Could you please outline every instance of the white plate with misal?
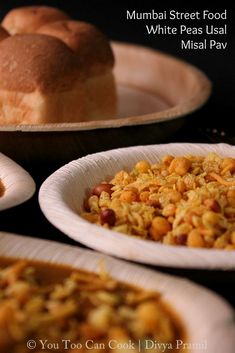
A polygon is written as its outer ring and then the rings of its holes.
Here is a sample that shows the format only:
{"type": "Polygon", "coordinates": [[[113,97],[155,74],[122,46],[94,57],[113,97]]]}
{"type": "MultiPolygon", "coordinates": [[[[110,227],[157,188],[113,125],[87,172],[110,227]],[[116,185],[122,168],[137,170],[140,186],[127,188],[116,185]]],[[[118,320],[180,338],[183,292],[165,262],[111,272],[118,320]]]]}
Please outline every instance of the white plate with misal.
{"type": "MultiPolygon", "coordinates": [[[[15,324],[18,334],[22,333],[16,344],[12,337],[12,333],[1,328],[1,337],[7,334],[8,342],[13,343],[16,353],[22,352],[28,342],[38,349],[42,349],[42,340],[48,339],[50,343],[57,343],[62,352],[64,348],[64,330],[60,331],[55,330],[60,325],[68,325],[67,333],[70,340],[69,345],[81,342],[79,348],[86,352],[89,343],[103,343],[102,351],[107,352],[112,350],[119,351],[115,347],[109,348],[109,342],[122,344],[130,342],[134,353],[144,351],[143,348],[158,350],[172,353],[189,351],[193,353],[199,353],[204,350],[208,353],[221,353],[221,342],[223,342],[223,351],[227,353],[233,353],[235,342],[235,319],[233,310],[225,301],[210,291],[187,280],[164,274],[121,261],[99,253],[53,242],[6,233],[0,233],[0,282],[4,281],[3,293],[0,310],[7,309],[10,313],[12,302],[21,302],[21,312],[25,309],[24,324],[19,324],[16,313],[17,305],[15,306],[10,320],[15,324]],[[11,303],[6,304],[5,292],[11,292],[11,303]],[[80,313],[84,314],[82,320],[76,321],[76,315],[78,308],[80,313]],[[24,339],[24,328],[28,328],[27,339],[24,339]],[[72,317],[73,325],[68,326],[72,317]],[[36,299],[31,293],[36,293],[36,299]],[[81,305],[82,300],[86,302],[81,305]]],[[[0,343],[5,351],[9,351],[6,341],[1,339],[0,343]]],[[[9,315],[2,315],[0,319],[9,322],[9,315]]],[[[50,352],[45,346],[44,351],[50,352]]]]}
{"type": "Polygon", "coordinates": [[[87,156],[69,163],[50,176],[42,185],[39,195],[40,206],[47,219],[56,227],[73,239],[94,249],[125,259],[148,264],[177,268],[235,270],[235,241],[234,237],[235,195],[235,168],[234,163],[235,147],[223,144],[181,144],[172,144],[143,146],[112,150],[87,156]],[[142,160],[146,161],[141,164],[151,164],[151,168],[141,174],[137,167],[137,163],[142,160]],[[93,188],[105,181],[106,192],[100,194],[93,188]],[[114,189],[108,190],[110,183],[114,189]],[[134,198],[128,199],[131,194],[134,198]]]}
{"type": "Polygon", "coordinates": [[[32,178],[26,170],[25,170],[15,162],[0,152],[0,211],[16,206],[26,201],[31,198],[35,191],[35,184],[32,178]]]}

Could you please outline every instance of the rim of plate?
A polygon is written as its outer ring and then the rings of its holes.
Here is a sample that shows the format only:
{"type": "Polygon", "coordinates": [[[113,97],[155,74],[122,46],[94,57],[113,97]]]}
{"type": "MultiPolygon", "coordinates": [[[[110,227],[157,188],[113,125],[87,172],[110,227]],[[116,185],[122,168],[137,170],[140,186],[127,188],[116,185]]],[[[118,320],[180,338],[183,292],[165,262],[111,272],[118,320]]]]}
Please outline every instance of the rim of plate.
{"type": "Polygon", "coordinates": [[[208,269],[231,270],[235,270],[235,251],[229,251],[213,249],[208,249],[190,248],[183,246],[178,246],[166,245],[151,241],[140,239],[127,235],[109,230],[102,227],[90,223],[81,218],[78,213],[81,209],[86,190],[90,188],[119,170],[129,167],[129,170],[139,159],[148,159],[155,162],[158,155],[160,157],[166,154],[183,155],[189,153],[193,154],[204,155],[209,152],[216,152],[223,156],[235,156],[235,146],[231,146],[226,144],[202,144],[180,143],[166,144],[142,146],[123,148],[106,151],[93,154],[80,158],[69,163],[59,169],[45,180],[40,189],[39,194],[39,203],[42,211],[47,219],[56,227],[61,231],[73,239],[89,247],[123,259],[154,265],[169,267],[197,269],[208,269]],[[97,181],[92,184],[93,180],[97,181]]]}

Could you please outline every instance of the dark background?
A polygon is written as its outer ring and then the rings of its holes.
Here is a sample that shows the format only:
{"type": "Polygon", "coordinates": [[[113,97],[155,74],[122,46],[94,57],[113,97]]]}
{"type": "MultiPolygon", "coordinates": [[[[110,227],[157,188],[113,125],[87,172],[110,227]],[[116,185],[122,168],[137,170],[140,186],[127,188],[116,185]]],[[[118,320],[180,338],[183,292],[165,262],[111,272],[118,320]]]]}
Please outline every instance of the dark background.
{"type": "MultiPolygon", "coordinates": [[[[227,142],[235,145],[235,126],[234,122],[235,112],[235,94],[234,90],[235,76],[235,51],[234,14],[231,1],[224,1],[219,5],[213,5],[207,0],[201,6],[199,2],[183,1],[169,1],[154,1],[150,0],[140,1],[99,1],[95,0],[65,1],[10,1],[0,2],[0,15],[1,19],[12,7],[37,4],[55,6],[61,8],[75,19],[87,21],[96,25],[106,33],[111,39],[141,44],[164,51],[188,61],[203,70],[213,82],[213,92],[211,98],[202,109],[187,116],[183,125],[178,132],[166,140],[166,142],[227,142]],[[227,50],[180,50],[179,36],[147,35],[145,28],[146,21],[126,21],[126,9],[147,12],[153,9],[158,12],[168,9],[174,9],[180,11],[193,11],[205,9],[213,11],[222,11],[227,8],[228,14],[228,36],[216,36],[215,39],[228,42],[227,50]]],[[[0,229],[2,230],[52,239],[73,244],[74,242],[58,231],[46,221],[38,207],[37,194],[29,201],[22,205],[0,213],[0,229]]],[[[210,287],[223,295],[235,306],[234,292],[231,288],[235,283],[235,277],[234,272],[181,271],[169,269],[161,269],[169,272],[187,276],[210,287]]],[[[38,188],[47,176],[60,166],[49,164],[43,166],[35,164],[22,165],[31,173],[35,180],[38,188]]],[[[223,25],[225,22],[213,21],[208,24],[223,25]]],[[[201,39],[196,36],[188,36],[182,39],[201,39]]],[[[162,25],[173,25],[172,21],[168,23],[160,21],[162,25]]],[[[191,25],[199,26],[200,22],[194,21],[191,25]]]]}

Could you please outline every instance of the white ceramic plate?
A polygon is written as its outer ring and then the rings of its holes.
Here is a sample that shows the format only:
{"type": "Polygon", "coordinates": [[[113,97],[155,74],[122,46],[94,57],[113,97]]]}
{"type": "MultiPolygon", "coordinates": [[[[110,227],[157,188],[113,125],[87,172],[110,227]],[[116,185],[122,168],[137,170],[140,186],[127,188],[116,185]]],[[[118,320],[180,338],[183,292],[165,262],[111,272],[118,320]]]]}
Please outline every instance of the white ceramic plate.
{"type": "Polygon", "coordinates": [[[35,184],[31,176],[25,170],[12,160],[1,153],[0,154],[0,179],[5,189],[4,195],[0,197],[0,211],[13,207],[22,203],[29,199],[34,194],[35,190],[35,184]]]}
{"type": "Polygon", "coordinates": [[[144,288],[148,290],[156,290],[162,294],[162,298],[168,302],[176,311],[180,315],[182,322],[186,328],[187,332],[187,341],[184,343],[192,343],[197,344],[199,348],[195,348],[189,351],[195,353],[200,353],[204,351],[207,353],[233,353],[235,344],[235,322],[234,313],[230,306],[219,297],[208,290],[193,283],[187,280],[174,277],[145,269],[98,253],[85,250],[79,248],[48,241],[4,233],[0,233],[0,256],[4,256],[46,261],[54,263],[67,264],[74,267],[95,272],[99,272],[99,264],[101,259],[104,259],[105,266],[108,272],[115,278],[121,281],[144,288]]]}
{"type": "Polygon", "coordinates": [[[214,145],[206,144],[168,144],[162,145],[142,146],[118,149],[100,153],[93,154],[74,161],[66,165],[57,171],[46,180],[42,186],[40,191],[39,198],[40,205],[43,212],[50,222],[66,234],[77,241],[97,250],[126,259],[149,264],[156,265],[186,268],[223,269],[235,269],[235,251],[230,251],[207,249],[199,249],[189,248],[182,246],[169,246],[146,240],[140,239],[105,229],[96,225],[91,224],[84,220],[78,215],[83,206],[83,201],[88,190],[101,181],[108,179],[121,169],[125,169],[130,170],[138,160],[146,159],[153,163],[157,161],[163,156],[167,154],[178,155],[192,154],[199,155],[205,155],[211,151],[217,152],[222,156],[235,156],[235,147],[223,144],[214,145]]]}

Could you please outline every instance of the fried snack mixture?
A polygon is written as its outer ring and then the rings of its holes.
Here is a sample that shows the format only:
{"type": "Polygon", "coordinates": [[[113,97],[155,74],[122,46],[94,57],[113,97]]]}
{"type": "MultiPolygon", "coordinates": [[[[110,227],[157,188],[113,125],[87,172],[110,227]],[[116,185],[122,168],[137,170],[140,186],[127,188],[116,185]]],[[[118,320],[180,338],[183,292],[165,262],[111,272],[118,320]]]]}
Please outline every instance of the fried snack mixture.
{"type": "MultiPolygon", "coordinates": [[[[65,352],[65,341],[67,341],[66,353],[87,352],[97,353],[104,352],[124,353],[128,351],[125,347],[125,343],[131,342],[136,348],[130,350],[135,353],[139,352],[138,345],[140,339],[144,346],[144,339],[156,340],[174,345],[175,339],[182,339],[182,329],[178,320],[166,304],[161,301],[160,294],[147,291],[118,282],[104,273],[100,276],[82,271],[74,270],[59,283],[44,283],[42,279],[39,280],[34,266],[24,261],[19,261],[0,269],[0,353],[25,353],[30,351],[39,353],[52,351],[65,352]],[[30,339],[30,345],[36,342],[34,350],[26,347],[30,339]],[[78,343],[80,348],[75,348],[78,343]],[[43,341],[47,343],[43,347],[43,341]]],[[[166,351],[175,352],[174,348],[166,351]]]]}
{"type": "Polygon", "coordinates": [[[222,158],[214,153],[209,153],[206,157],[189,155],[182,157],[164,156],[160,162],[151,165],[148,161],[144,160],[139,161],[130,172],[122,170],[117,173],[111,181],[102,183],[94,187],[88,199],[84,204],[85,212],[80,213],[84,219],[115,231],[163,243],[169,245],[185,245],[191,247],[209,248],[235,250],[235,158],[222,158]]]}

